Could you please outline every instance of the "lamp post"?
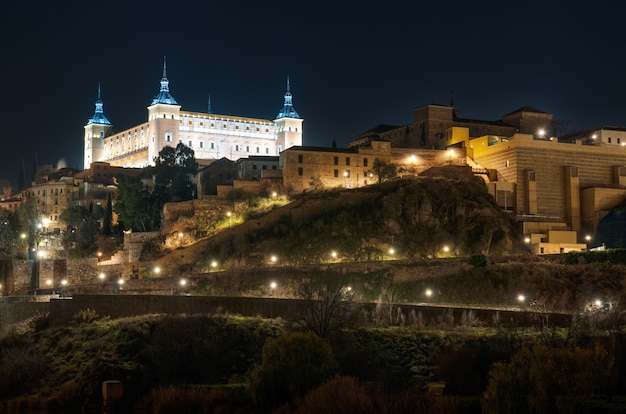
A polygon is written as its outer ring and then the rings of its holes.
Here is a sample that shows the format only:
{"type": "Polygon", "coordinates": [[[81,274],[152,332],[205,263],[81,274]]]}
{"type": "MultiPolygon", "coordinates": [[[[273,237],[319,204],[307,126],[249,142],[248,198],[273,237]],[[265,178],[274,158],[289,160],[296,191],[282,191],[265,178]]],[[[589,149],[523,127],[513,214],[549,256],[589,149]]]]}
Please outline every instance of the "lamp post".
{"type": "Polygon", "coordinates": [[[346,169],[343,174],[344,178],[344,188],[348,188],[347,181],[348,175],[349,177],[349,173],[346,169]]]}
{"type": "Polygon", "coordinates": [[[229,228],[231,227],[232,214],[229,210],[226,214],[228,218],[229,228]]]}
{"type": "Polygon", "coordinates": [[[277,289],[277,283],[273,281],[270,284],[270,288],[271,298],[274,298],[276,287],[277,289]]]}

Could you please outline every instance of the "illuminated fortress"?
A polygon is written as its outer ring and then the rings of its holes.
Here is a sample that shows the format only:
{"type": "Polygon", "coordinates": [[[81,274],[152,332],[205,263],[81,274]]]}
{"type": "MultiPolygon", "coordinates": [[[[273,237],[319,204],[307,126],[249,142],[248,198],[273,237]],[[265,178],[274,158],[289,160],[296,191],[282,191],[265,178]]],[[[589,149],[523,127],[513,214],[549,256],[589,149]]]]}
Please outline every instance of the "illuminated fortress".
{"type": "Polygon", "coordinates": [[[114,166],[141,168],[152,165],[160,152],[165,146],[176,147],[177,143],[182,143],[194,150],[196,159],[215,159],[226,158],[232,161],[254,155],[276,155],[289,147],[302,145],[302,120],[294,108],[288,79],[283,107],[274,120],[270,120],[208,113],[182,111],[181,107],[171,94],[164,63],[160,89],[148,108],[148,121],[118,133],[113,133],[113,126],[104,114],[99,88],[94,114],[85,126],[84,143],[84,169],[89,169],[92,162],[107,162],[114,166]]]}

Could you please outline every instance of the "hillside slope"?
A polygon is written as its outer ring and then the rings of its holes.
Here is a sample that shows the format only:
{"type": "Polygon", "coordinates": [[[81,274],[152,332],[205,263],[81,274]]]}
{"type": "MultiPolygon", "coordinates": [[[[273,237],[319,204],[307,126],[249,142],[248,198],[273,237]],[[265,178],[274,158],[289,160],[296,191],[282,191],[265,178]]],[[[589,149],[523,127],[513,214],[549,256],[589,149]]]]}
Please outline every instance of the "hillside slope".
{"type": "Polygon", "coordinates": [[[158,260],[155,264],[172,272],[183,273],[188,272],[201,273],[210,269],[210,263],[215,260],[222,266],[259,266],[272,264],[271,256],[284,265],[327,262],[332,260],[351,261],[383,260],[390,257],[407,259],[428,257],[467,256],[482,253],[496,255],[525,252],[521,238],[509,216],[496,206],[482,181],[474,178],[463,180],[428,177],[410,177],[367,187],[303,195],[294,202],[276,209],[261,217],[247,220],[243,223],[183,249],[179,249],[158,260]],[[336,258],[330,256],[333,251],[337,254],[336,258]]]}

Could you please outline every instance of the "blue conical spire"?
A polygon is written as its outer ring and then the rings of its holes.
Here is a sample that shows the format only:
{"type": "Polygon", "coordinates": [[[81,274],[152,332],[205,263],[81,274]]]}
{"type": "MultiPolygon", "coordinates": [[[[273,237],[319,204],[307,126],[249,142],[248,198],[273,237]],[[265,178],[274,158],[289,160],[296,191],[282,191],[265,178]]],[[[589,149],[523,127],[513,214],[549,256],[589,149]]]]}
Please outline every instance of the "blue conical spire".
{"type": "Polygon", "coordinates": [[[290,83],[289,76],[287,76],[287,90],[284,96],[284,105],[276,118],[276,119],[285,118],[299,118],[298,114],[293,106],[292,100],[292,96],[290,90],[290,83]]]}
{"type": "Polygon", "coordinates": [[[104,114],[103,111],[103,103],[101,99],[101,88],[99,82],[98,87],[97,99],[95,105],[95,111],[93,116],[88,120],[88,124],[99,124],[110,125],[110,122],[104,114]]]}
{"type": "Polygon", "coordinates": [[[167,78],[166,71],[166,59],[164,56],[163,70],[163,74],[162,78],[160,82],[160,90],[153,100],[152,105],[159,104],[157,103],[166,104],[177,104],[177,102],[169,92],[169,82],[167,78]]]}

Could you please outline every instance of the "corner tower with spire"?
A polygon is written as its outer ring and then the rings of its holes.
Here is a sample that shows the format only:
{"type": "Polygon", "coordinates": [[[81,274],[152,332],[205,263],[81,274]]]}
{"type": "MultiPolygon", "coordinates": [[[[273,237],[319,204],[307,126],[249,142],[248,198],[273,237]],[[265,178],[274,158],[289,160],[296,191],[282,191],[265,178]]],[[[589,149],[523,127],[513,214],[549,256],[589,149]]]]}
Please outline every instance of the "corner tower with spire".
{"type": "Polygon", "coordinates": [[[89,169],[92,162],[102,161],[104,155],[104,138],[111,134],[113,126],[103,112],[103,103],[101,97],[101,88],[99,83],[98,87],[97,98],[95,105],[95,112],[84,127],[85,131],[84,138],[84,169],[89,169]]]}
{"type": "Polygon", "coordinates": [[[167,79],[166,64],[166,60],[164,56],[162,78],[160,82],[160,89],[148,108],[148,121],[150,134],[148,148],[148,162],[151,166],[161,150],[165,146],[176,147],[179,139],[180,106],[169,91],[169,80],[167,79]]]}
{"type": "Polygon", "coordinates": [[[299,115],[293,106],[292,97],[290,90],[290,80],[287,76],[287,89],[284,95],[284,102],[283,107],[279,112],[275,120],[277,137],[276,148],[278,154],[285,149],[294,146],[302,146],[302,128],[303,120],[299,115]]]}

